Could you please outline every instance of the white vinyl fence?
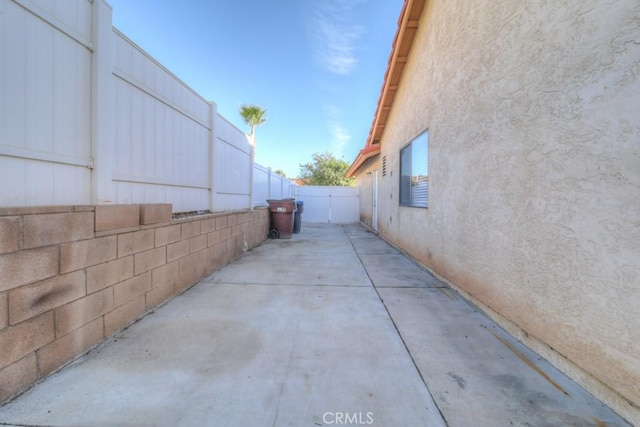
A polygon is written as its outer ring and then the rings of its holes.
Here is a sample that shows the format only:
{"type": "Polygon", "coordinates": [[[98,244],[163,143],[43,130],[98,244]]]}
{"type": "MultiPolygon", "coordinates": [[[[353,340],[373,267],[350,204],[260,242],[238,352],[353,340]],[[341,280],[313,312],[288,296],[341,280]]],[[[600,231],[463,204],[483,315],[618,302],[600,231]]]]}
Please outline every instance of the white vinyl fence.
{"type": "Polygon", "coordinates": [[[263,166],[254,165],[252,147],[246,135],[216,111],[216,105],[202,97],[112,26],[112,9],[105,0],[68,0],[55,2],[40,0],[0,0],[0,160],[0,206],[124,203],[172,203],[176,212],[204,210],[223,211],[250,208],[266,194],[272,198],[291,197],[291,181],[274,186],[275,180],[253,182],[252,176],[262,179],[263,166]]]}
{"type": "Polygon", "coordinates": [[[295,185],[287,178],[275,173],[270,169],[256,164],[254,168],[253,185],[253,206],[268,206],[267,200],[272,199],[280,199],[293,197],[295,185]]]}
{"type": "Polygon", "coordinates": [[[323,186],[296,186],[294,192],[296,200],[301,200],[304,204],[304,208],[302,216],[303,222],[309,222],[336,223],[340,224],[345,223],[354,223],[359,221],[359,187],[323,186]]]}

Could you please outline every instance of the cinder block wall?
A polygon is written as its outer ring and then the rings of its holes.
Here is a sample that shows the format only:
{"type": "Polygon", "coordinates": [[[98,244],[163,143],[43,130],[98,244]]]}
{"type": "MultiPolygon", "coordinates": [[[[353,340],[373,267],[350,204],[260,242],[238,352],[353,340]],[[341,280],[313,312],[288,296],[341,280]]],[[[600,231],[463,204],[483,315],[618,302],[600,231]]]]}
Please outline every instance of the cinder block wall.
{"type": "Polygon", "coordinates": [[[141,315],[192,285],[206,275],[230,262],[265,240],[269,230],[269,215],[267,209],[204,215],[181,220],[171,220],[172,206],[168,204],[141,205],[53,206],[48,207],[0,208],[0,401],[10,398],[137,319],[141,315]]]}

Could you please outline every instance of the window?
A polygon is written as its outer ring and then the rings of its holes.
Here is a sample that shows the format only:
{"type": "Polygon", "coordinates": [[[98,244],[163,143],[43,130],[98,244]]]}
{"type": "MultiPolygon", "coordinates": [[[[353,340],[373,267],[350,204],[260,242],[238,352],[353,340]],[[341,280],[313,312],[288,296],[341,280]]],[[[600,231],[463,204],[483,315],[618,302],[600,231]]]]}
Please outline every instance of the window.
{"type": "Polygon", "coordinates": [[[408,145],[401,149],[400,154],[400,205],[405,206],[426,208],[428,205],[428,130],[417,137],[408,145]]]}

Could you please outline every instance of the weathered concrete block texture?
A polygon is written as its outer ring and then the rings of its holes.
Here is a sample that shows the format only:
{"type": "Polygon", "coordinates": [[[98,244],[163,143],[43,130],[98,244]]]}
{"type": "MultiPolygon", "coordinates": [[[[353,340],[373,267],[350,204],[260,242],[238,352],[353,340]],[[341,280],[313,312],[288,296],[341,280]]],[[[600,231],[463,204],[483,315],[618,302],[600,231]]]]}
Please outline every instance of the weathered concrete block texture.
{"type": "Polygon", "coordinates": [[[267,238],[269,218],[267,210],[213,214],[172,221],[170,205],[116,205],[112,206],[82,206],[0,209],[0,350],[0,401],[11,397],[129,324],[148,311],[191,286],[198,280],[267,238]]]}
{"type": "Polygon", "coordinates": [[[23,358],[4,368],[0,368],[0,402],[11,397],[35,383],[38,379],[38,373],[37,362],[35,352],[33,352],[23,358]]]}
{"type": "Polygon", "coordinates": [[[147,273],[131,278],[114,286],[114,304],[116,308],[124,304],[151,289],[151,272],[147,272],[147,273]]]}
{"type": "Polygon", "coordinates": [[[177,259],[189,254],[189,240],[182,240],[182,241],[172,244],[167,245],[167,263],[177,259]]]}
{"type": "Polygon", "coordinates": [[[130,301],[125,304],[118,307],[104,316],[104,325],[105,335],[108,336],[113,334],[126,326],[135,320],[146,311],[145,295],[141,294],[135,299],[130,301]]]}
{"type": "Polygon", "coordinates": [[[117,236],[108,236],[99,238],[63,244],[60,247],[60,273],[64,273],[99,264],[116,259],[117,253],[117,236]]]}
{"type": "Polygon", "coordinates": [[[3,350],[0,354],[0,366],[5,367],[32,352],[53,341],[54,337],[53,312],[50,311],[37,317],[7,328],[0,333],[0,346],[3,350]]]}
{"type": "Polygon", "coordinates": [[[37,351],[38,361],[41,375],[45,376],[51,373],[78,355],[83,353],[103,340],[105,336],[104,331],[103,318],[98,318],[66,335],[45,346],[37,351]]]}
{"type": "Polygon", "coordinates": [[[180,241],[181,237],[181,226],[176,224],[170,226],[158,228],[155,229],[155,243],[156,247],[163,246],[180,241]]]}
{"type": "Polygon", "coordinates": [[[10,309],[9,318],[10,324],[13,325],[42,313],[46,312],[69,302],[80,298],[86,294],[86,274],[83,270],[55,277],[36,284],[21,287],[9,292],[9,305],[10,309]]]}
{"type": "Polygon", "coordinates": [[[208,235],[205,234],[189,239],[189,251],[191,252],[195,252],[207,247],[207,236],[208,235]]]}
{"type": "Polygon", "coordinates": [[[165,223],[170,221],[172,217],[172,204],[144,204],[140,206],[140,219],[139,223],[142,225],[162,223],[165,223]]]}
{"type": "Polygon", "coordinates": [[[113,310],[114,306],[114,291],[110,288],[94,293],[60,307],[55,312],[55,328],[56,336],[63,336],[80,327],[96,319],[113,310]]]}
{"type": "Polygon", "coordinates": [[[160,247],[151,250],[139,253],[134,256],[134,271],[136,275],[143,273],[161,265],[166,263],[166,247],[160,247]]]}
{"type": "Polygon", "coordinates": [[[58,272],[58,247],[46,247],[48,248],[35,249],[17,252],[0,256],[0,292],[55,276],[58,272]]]}
{"type": "Polygon", "coordinates": [[[0,255],[6,253],[14,252],[20,250],[20,217],[0,217],[0,255]]]}
{"type": "Polygon", "coordinates": [[[4,292],[5,293],[0,293],[0,331],[3,329],[8,326],[8,293],[4,292]]]}
{"type": "Polygon", "coordinates": [[[181,237],[183,240],[189,238],[194,237],[199,235],[201,231],[201,221],[189,221],[181,225],[182,229],[181,233],[181,237]]]}
{"type": "Polygon", "coordinates": [[[146,303],[147,311],[162,303],[175,294],[176,291],[175,286],[178,279],[179,269],[179,264],[177,260],[157,268],[152,271],[152,288],[146,292],[146,303]]]}
{"type": "Polygon", "coordinates": [[[120,258],[116,260],[104,263],[87,269],[87,293],[89,294],[105,288],[132,277],[134,273],[134,259],[133,254],[124,258],[120,258]]]}
{"type": "Polygon", "coordinates": [[[378,175],[378,226],[381,235],[454,284],[483,307],[520,328],[526,341],[563,366],[577,380],[592,377],[590,390],[617,409],[640,404],[640,292],[640,229],[637,214],[640,210],[640,118],[638,106],[640,54],[639,31],[640,9],[635,1],[542,2],[534,7],[526,2],[462,1],[433,0],[426,3],[382,137],[379,158],[360,170],[357,182],[362,185],[361,216],[371,222],[373,181],[365,172],[380,170],[383,157],[386,161],[386,176],[378,175]],[[428,129],[429,204],[427,209],[399,206],[400,149],[428,129]]]}
{"type": "Polygon", "coordinates": [[[95,232],[114,230],[124,228],[135,227],[140,225],[140,206],[135,204],[131,205],[99,205],[95,207],[95,232]]]}
{"type": "Polygon", "coordinates": [[[80,212],[76,213],[67,213],[36,215],[28,215],[23,218],[23,245],[24,249],[46,246],[60,243],[80,240],[92,238],[94,233],[94,216],[93,212],[80,212]]]}
{"type": "Polygon", "coordinates": [[[118,235],[118,256],[119,258],[154,248],[155,232],[152,228],[148,230],[140,231],[118,235]]]}

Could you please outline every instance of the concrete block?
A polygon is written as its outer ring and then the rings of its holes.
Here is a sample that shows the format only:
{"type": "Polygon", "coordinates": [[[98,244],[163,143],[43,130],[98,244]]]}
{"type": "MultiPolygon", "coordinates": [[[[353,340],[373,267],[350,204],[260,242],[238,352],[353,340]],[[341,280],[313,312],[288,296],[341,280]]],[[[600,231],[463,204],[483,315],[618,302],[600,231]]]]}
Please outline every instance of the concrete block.
{"type": "Polygon", "coordinates": [[[105,336],[107,337],[122,329],[134,321],[146,311],[145,295],[140,295],[140,296],[117,308],[104,316],[104,324],[105,336]]]}
{"type": "Polygon", "coordinates": [[[139,222],[141,225],[161,223],[166,222],[170,222],[172,218],[172,204],[165,204],[160,203],[156,204],[140,204],[140,218],[139,222]]]}
{"type": "Polygon", "coordinates": [[[89,295],[58,308],[55,312],[55,327],[56,337],[61,337],[87,324],[101,316],[113,310],[114,304],[113,289],[105,289],[89,295]]]}
{"type": "Polygon", "coordinates": [[[212,247],[213,251],[212,252],[212,269],[218,269],[226,265],[226,257],[227,259],[226,250],[226,242],[221,242],[216,244],[212,247]]]}
{"type": "Polygon", "coordinates": [[[181,238],[182,240],[197,236],[201,234],[201,228],[200,221],[192,221],[180,225],[182,226],[181,238]]]}
{"type": "Polygon", "coordinates": [[[167,252],[165,247],[160,247],[144,252],[139,253],[134,256],[134,274],[138,275],[166,263],[166,252],[167,252]]]}
{"type": "Polygon", "coordinates": [[[140,207],[136,204],[126,205],[99,205],[95,206],[95,232],[104,231],[139,226],[140,216],[140,207]]]}
{"type": "Polygon", "coordinates": [[[147,230],[121,234],[117,235],[118,241],[118,258],[124,257],[128,255],[145,251],[154,248],[155,236],[155,232],[152,228],[147,230]]]}
{"type": "Polygon", "coordinates": [[[230,227],[231,227],[237,224],[238,222],[238,214],[231,214],[227,216],[227,226],[230,227]]]}
{"type": "Polygon", "coordinates": [[[51,311],[34,318],[30,319],[17,325],[8,327],[0,333],[0,364],[0,368],[5,367],[20,359],[29,353],[34,351],[53,341],[54,339],[54,333],[53,312],[51,311]]]}
{"type": "Polygon", "coordinates": [[[87,294],[90,294],[130,278],[134,276],[134,258],[132,254],[130,256],[94,266],[87,269],[87,294]]]}
{"type": "Polygon", "coordinates": [[[195,252],[202,249],[207,247],[207,234],[203,234],[196,237],[189,239],[189,244],[190,250],[189,248],[190,253],[195,252]]]}
{"type": "Polygon", "coordinates": [[[0,217],[0,254],[8,253],[18,251],[20,248],[20,217],[0,217]]]}
{"type": "Polygon", "coordinates": [[[216,230],[216,218],[208,218],[210,219],[202,220],[201,223],[201,234],[203,234],[211,232],[216,230]]]}
{"type": "Polygon", "coordinates": [[[109,236],[83,241],[62,244],[60,247],[60,273],[65,273],[103,263],[116,259],[117,253],[117,236],[109,236]]]}
{"type": "Polygon", "coordinates": [[[217,218],[216,219],[216,230],[220,230],[226,228],[227,226],[227,216],[222,216],[217,218]]]}
{"type": "Polygon", "coordinates": [[[152,288],[161,287],[174,286],[178,276],[179,270],[179,263],[176,259],[176,261],[169,263],[157,268],[153,269],[151,273],[152,275],[152,288]]]}
{"type": "Polygon", "coordinates": [[[167,263],[177,259],[189,254],[189,240],[185,240],[172,244],[167,245],[167,263]]]}
{"type": "Polygon", "coordinates": [[[236,239],[230,238],[224,242],[226,246],[226,250],[225,265],[230,262],[236,259],[237,255],[236,239]]]}
{"type": "Polygon", "coordinates": [[[219,229],[218,231],[214,231],[207,234],[207,244],[208,246],[212,246],[221,241],[221,232],[219,229]]]}
{"type": "Polygon", "coordinates": [[[64,212],[73,212],[73,206],[63,205],[46,205],[42,206],[18,207],[0,207],[0,217],[7,216],[32,215],[33,214],[61,213],[64,212]]]}
{"type": "Polygon", "coordinates": [[[23,217],[23,247],[26,249],[52,245],[67,242],[94,238],[94,212],[75,212],[73,213],[44,214],[38,215],[30,215],[23,217]]]}
{"type": "Polygon", "coordinates": [[[85,271],[81,270],[75,272],[59,276],[31,285],[20,287],[9,292],[9,323],[13,325],[65,304],[69,302],[80,298],[86,294],[86,278],[85,271]]]}
{"type": "Polygon", "coordinates": [[[8,295],[5,291],[5,293],[0,293],[0,331],[2,330],[8,326],[8,295]]]}
{"type": "Polygon", "coordinates": [[[146,309],[149,310],[165,301],[175,294],[175,285],[178,279],[179,267],[179,261],[175,261],[155,269],[152,272],[152,289],[146,293],[146,309]]]}
{"type": "Polygon", "coordinates": [[[151,279],[152,275],[151,271],[127,280],[114,286],[114,307],[118,307],[136,298],[137,296],[142,295],[146,292],[151,289],[152,285],[151,279]]]}
{"type": "Polygon", "coordinates": [[[37,381],[37,364],[35,352],[33,352],[3,369],[0,369],[0,402],[5,400],[28,388],[37,381]]]}
{"type": "Polygon", "coordinates": [[[197,252],[198,256],[198,260],[196,266],[196,280],[199,280],[206,276],[212,272],[212,266],[211,251],[205,248],[200,250],[197,252]]]}
{"type": "Polygon", "coordinates": [[[166,245],[180,241],[181,237],[181,226],[177,224],[172,226],[163,227],[155,229],[155,247],[166,246],[166,245]]]}
{"type": "Polygon", "coordinates": [[[10,254],[0,255],[0,292],[45,279],[57,275],[58,271],[58,247],[48,247],[46,248],[34,249],[16,252],[10,254]]]}
{"type": "Polygon", "coordinates": [[[104,339],[104,329],[103,318],[98,318],[92,322],[56,340],[37,351],[38,362],[40,369],[40,374],[44,376],[48,375],[63,365],[77,356],[82,354],[97,344],[104,339]]]}
{"type": "Polygon", "coordinates": [[[179,259],[179,272],[178,281],[176,285],[176,290],[182,290],[196,282],[196,267],[198,260],[198,253],[194,253],[179,259]]]}
{"type": "Polygon", "coordinates": [[[221,241],[225,241],[231,238],[232,232],[231,233],[232,229],[230,227],[226,227],[228,228],[221,229],[221,241]]]}

